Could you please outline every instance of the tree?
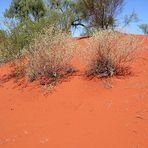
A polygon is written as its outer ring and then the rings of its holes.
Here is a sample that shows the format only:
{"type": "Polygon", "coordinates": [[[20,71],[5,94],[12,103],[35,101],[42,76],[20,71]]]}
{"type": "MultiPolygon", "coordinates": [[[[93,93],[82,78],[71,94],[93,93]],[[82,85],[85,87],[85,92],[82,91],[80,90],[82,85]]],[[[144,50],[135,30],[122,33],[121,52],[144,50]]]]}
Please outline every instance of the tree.
{"type": "MultiPolygon", "coordinates": [[[[79,14],[80,12],[80,16],[79,20],[81,20],[81,24],[82,26],[82,22],[87,25],[88,28],[95,27],[93,28],[102,29],[108,29],[110,27],[114,27],[116,21],[116,17],[119,13],[121,10],[123,6],[124,0],[78,0],[77,3],[77,7],[79,14]]],[[[80,23],[77,24],[80,25],[80,23]]]]}
{"type": "Polygon", "coordinates": [[[7,35],[5,30],[0,29],[0,45],[5,42],[7,35]]]}
{"type": "Polygon", "coordinates": [[[140,25],[139,26],[139,27],[143,32],[145,35],[148,35],[148,24],[142,24],[140,25]]]}
{"type": "Polygon", "coordinates": [[[72,0],[48,0],[48,15],[49,17],[53,17],[54,16],[57,21],[57,27],[58,27],[63,30],[67,32],[71,32],[70,31],[71,26],[73,26],[73,23],[77,17],[76,10],[75,12],[76,5],[76,1],[72,0]]]}
{"type": "Polygon", "coordinates": [[[124,27],[128,26],[132,23],[134,22],[138,22],[139,20],[139,19],[136,12],[135,13],[134,9],[130,15],[125,15],[123,25],[124,23],[124,27]]]}
{"type": "Polygon", "coordinates": [[[32,19],[35,21],[37,21],[42,17],[44,16],[46,12],[45,5],[43,1],[44,0],[12,0],[12,1],[9,8],[5,10],[4,16],[8,18],[15,18],[21,21],[21,22],[25,19],[27,18],[32,19]]]}
{"type": "Polygon", "coordinates": [[[21,21],[21,22],[28,18],[32,20],[37,21],[44,16],[47,18],[51,17],[53,18],[54,17],[57,22],[57,26],[61,29],[65,30],[66,31],[70,31],[70,28],[73,27],[81,26],[88,30],[91,28],[102,29],[108,29],[109,27],[113,28],[115,24],[117,15],[120,11],[123,6],[123,4],[124,0],[45,0],[12,0],[10,7],[5,12],[5,16],[9,18],[15,18],[21,21]]]}

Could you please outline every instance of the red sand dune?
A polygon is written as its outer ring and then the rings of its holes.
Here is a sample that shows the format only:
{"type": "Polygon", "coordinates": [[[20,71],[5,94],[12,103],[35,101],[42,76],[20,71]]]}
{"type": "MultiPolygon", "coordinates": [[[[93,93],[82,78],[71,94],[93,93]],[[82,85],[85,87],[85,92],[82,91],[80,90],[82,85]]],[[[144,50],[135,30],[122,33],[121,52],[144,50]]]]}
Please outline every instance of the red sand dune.
{"type": "MultiPolygon", "coordinates": [[[[106,79],[100,80],[87,80],[79,75],[73,76],[56,86],[54,91],[50,94],[47,94],[43,86],[39,86],[36,82],[29,84],[23,78],[17,81],[14,79],[7,79],[4,83],[4,77],[10,72],[11,68],[9,64],[0,67],[0,80],[1,78],[0,88],[0,148],[80,148],[148,148],[148,50],[144,50],[133,66],[134,71],[134,75],[126,78],[113,78],[110,80],[106,79]]],[[[148,44],[148,37],[138,36],[139,40],[144,39],[145,45],[148,44]]],[[[83,46],[88,39],[81,39],[77,41],[83,46]]],[[[79,70],[81,66],[77,62],[76,66],[79,70]]]]}

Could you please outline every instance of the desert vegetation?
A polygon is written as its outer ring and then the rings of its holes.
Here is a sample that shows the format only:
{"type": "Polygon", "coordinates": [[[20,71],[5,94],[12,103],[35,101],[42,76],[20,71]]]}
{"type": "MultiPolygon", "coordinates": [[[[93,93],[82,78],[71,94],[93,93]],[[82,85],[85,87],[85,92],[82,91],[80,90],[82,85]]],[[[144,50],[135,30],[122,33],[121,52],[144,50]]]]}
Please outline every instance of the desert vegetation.
{"type": "Polygon", "coordinates": [[[146,15],[148,0],[54,0],[1,0],[0,3],[0,148],[148,148],[148,45],[148,22],[143,22],[143,20],[147,21],[146,15]],[[131,33],[141,33],[142,31],[144,35],[137,35],[131,33]],[[125,8],[125,11],[121,11],[125,8]]]}
{"type": "Polygon", "coordinates": [[[144,34],[147,35],[148,35],[148,24],[142,24],[140,25],[139,26],[139,27],[144,34]]]}
{"type": "Polygon", "coordinates": [[[47,78],[45,83],[49,83],[49,82],[54,80],[56,81],[62,77],[73,72],[74,72],[74,70],[71,65],[71,61],[73,57],[75,48],[75,44],[73,43],[71,38],[69,34],[66,33],[61,30],[58,30],[53,27],[47,27],[42,30],[42,32],[38,33],[34,38],[32,42],[26,50],[24,50],[25,54],[25,58],[26,56],[28,61],[27,75],[30,81],[32,81],[38,78],[47,78]]]}
{"type": "Polygon", "coordinates": [[[136,51],[139,47],[139,43],[140,44],[134,36],[121,33],[112,31],[113,30],[104,30],[106,31],[101,31],[94,33],[94,35],[90,38],[88,48],[87,46],[85,54],[83,51],[82,55],[84,63],[86,63],[86,75],[89,76],[106,77],[115,76],[113,75],[119,76],[123,76],[127,75],[131,73],[131,64],[134,60],[136,55],[136,51]]]}
{"type": "MultiPolygon", "coordinates": [[[[45,1],[41,0],[34,1],[22,0],[12,0],[10,7],[4,11],[5,22],[5,29],[0,29],[0,63],[4,63],[17,60],[22,57],[26,59],[27,69],[25,67],[25,72],[30,81],[42,78],[48,78],[48,82],[55,80],[57,80],[67,74],[74,72],[73,68],[71,66],[71,62],[77,47],[73,43],[71,35],[71,30],[75,29],[80,26],[83,27],[83,34],[90,37],[88,46],[85,51],[79,51],[84,59],[86,67],[86,74],[101,77],[106,77],[116,75],[125,75],[130,74],[130,64],[134,59],[135,52],[138,47],[136,39],[132,35],[116,32],[117,16],[121,13],[124,6],[124,0],[100,0],[99,2],[95,0],[87,0],[85,1],[81,0],[77,1],[69,0],[49,0],[45,1]]],[[[136,13],[134,12],[130,15],[126,15],[124,19],[125,25],[129,25],[132,21],[136,21],[138,19],[136,13]]],[[[16,74],[20,74],[20,70],[16,70],[16,74]]]]}

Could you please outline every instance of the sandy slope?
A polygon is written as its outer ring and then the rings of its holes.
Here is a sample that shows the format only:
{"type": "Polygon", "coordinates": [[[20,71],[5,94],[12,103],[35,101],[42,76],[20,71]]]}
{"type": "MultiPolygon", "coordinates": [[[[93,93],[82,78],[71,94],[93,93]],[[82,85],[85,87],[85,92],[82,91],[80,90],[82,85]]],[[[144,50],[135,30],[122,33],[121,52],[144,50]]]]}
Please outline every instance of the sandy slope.
{"type": "MultiPolygon", "coordinates": [[[[31,84],[27,84],[23,79],[17,82],[13,79],[10,79],[2,84],[2,79],[8,74],[11,68],[9,65],[5,65],[0,68],[0,75],[1,79],[0,88],[0,148],[79,148],[148,148],[148,51],[144,50],[140,57],[133,66],[135,74],[132,76],[122,79],[114,78],[110,80],[86,80],[81,75],[71,77],[60,84],[55,89],[55,91],[47,95],[43,87],[41,87],[35,82],[31,84]]],[[[145,45],[148,44],[148,37],[137,36],[140,38],[145,38],[145,45]]],[[[87,40],[87,39],[77,41],[83,46],[87,40]]],[[[80,68],[77,63],[78,68],[80,68]]]]}

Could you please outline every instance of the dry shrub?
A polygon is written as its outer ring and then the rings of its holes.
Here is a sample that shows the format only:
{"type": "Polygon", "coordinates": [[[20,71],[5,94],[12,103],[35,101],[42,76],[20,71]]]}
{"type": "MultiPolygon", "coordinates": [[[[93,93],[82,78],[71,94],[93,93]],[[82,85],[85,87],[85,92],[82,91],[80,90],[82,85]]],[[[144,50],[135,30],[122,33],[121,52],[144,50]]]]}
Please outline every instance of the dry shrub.
{"type": "Polygon", "coordinates": [[[28,61],[29,62],[28,67],[27,74],[30,81],[37,79],[43,78],[46,82],[42,82],[45,83],[50,83],[59,79],[70,73],[74,72],[72,67],[71,65],[71,61],[73,57],[75,46],[72,41],[70,35],[59,30],[53,27],[49,27],[44,29],[43,30],[43,31],[37,34],[34,39],[32,43],[30,44],[29,49],[26,53],[27,53],[28,61]]]}
{"type": "Polygon", "coordinates": [[[133,61],[135,57],[136,52],[134,52],[138,49],[139,45],[137,40],[134,36],[108,30],[104,31],[100,31],[94,34],[90,39],[88,47],[85,51],[87,51],[82,55],[85,55],[84,58],[86,62],[86,72],[87,76],[88,76],[109,77],[114,75],[119,76],[124,76],[130,74],[131,74],[131,67],[130,66],[133,61]]]}

